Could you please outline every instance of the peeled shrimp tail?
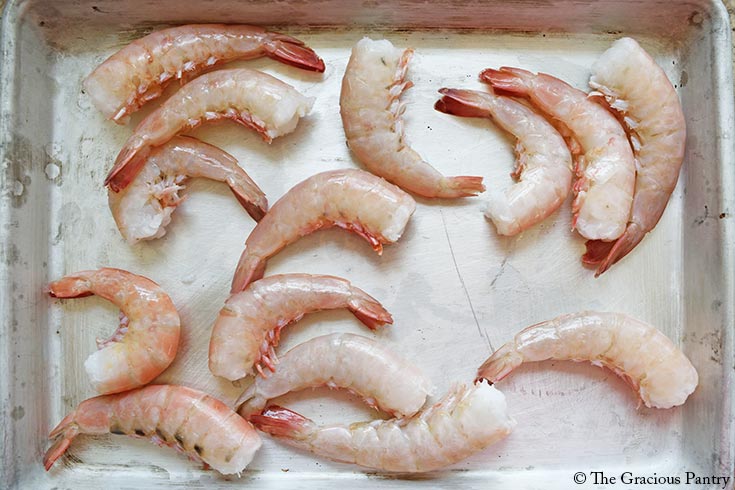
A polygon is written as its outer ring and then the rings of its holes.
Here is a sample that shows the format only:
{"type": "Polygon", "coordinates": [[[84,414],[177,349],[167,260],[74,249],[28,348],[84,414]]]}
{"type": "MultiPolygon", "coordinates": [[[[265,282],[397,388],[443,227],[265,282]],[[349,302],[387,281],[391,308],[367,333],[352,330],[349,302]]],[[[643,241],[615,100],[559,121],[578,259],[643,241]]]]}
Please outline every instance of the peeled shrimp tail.
{"type": "Polygon", "coordinates": [[[125,145],[118,155],[113,167],[108,174],[104,182],[104,186],[108,186],[115,192],[119,192],[130,184],[145,164],[151,149],[147,142],[144,138],[132,137],[125,145]]]}
{"type": "Polygon", "coordinates": [[[614,242],[605,242],[597,240],[590,240],[586,242],[586,252],[582,258],[582,262],[588,266],[598,266],[594,277],[597,277],[606,271],[617,262],[624,257],[638,245],[646,235],[647,231],[635,222],[630,222],[627,227],[623,235],[614,242]]]}
{"type": "Polygon", "coordinates": [[[50,296],[63,299],[68,298],[79,298],[93,295],[94,294],[90,289],[89,281],[86,278],[73,276],[67,276],[49,284],[47,289],[50,296]]]}
{"type": "Polygon", "coordinates": [[[529,88],[525,80],[525,77],[532,74],[528,71],[516,68],[506,67],[502,67],[498,70],[494,69],[485,69],[480,74],[480,79],[489,84],[495,89],[504,91],[516,95],[525,95],[529,92],[529,88]]]}
{"type": "Polygon", "coordinates": [[[249,420],[254,426],[260,430],[276,437],[285,437],[298,439],[300,433],[306,431],[309,427],[313,425],[312,421],[301,415],[288,409],[275,405],[270,405],[260,414],[252,415],[249,420]]]}
{"type": "Polygon", "coordinates": [[[353,287],[351,289],[351,297],[348,308],[355,316],[358,319],[369,328],[373,330],[378,328],[386,324],[392,324],[393,320],[391,314],[374,298],[360,289],[353,287]]]}
{"type": "Polygon", "coordinates": [[[49,436],[52,439],[56,438],[56,440],[44,455],[43,462],[45,470],[48,471],[58,458],[64,454],[70,445],[72,441],[79,433],[79,429],[74,421],[75,411],[65,417],[51,432],[49,436]]]}
{"type": "Polygon", "coordinates": [[[471,197],[476,195],[485,191],[485,187],[483,183],[483,177],[473,176],[455,176],[455,177],[446,177],[443,183],[444,189],[441,196],[437,197],[448,197],[452,198],[457,197],[471,197]]]}
{"type": "Polygon", "coordinates": [[[233,279],[230,292],[233,294],[242,291],[252,282],[262,278],[264,274],[266,266],[266,261],[257,256],[249,254],[246,248],[241,257],[237,266],[233,279]]]}
{"type": "Polygon", "coordinates": [[[490,117],[490,111],[483,106],[483,100],[474,91],[447,88],[443,88],[438,91],[444,96],[436,102],[434,108],[438,111],[448,114],[464,117],[490,117]]]}
{"type": "Polygon", "coordinates": [[[269,57],[284,63],[300,68],[321,73],[325,71],[325,65],[323,61],[313,50],[306,46],[302,41],[286,35],[274,33],[270,38],[270,41],[265,44],[264,49],[269,57]]]}
{"type": "Polygon", "coordinates": [[[255,221],[259,221],[264,217],[268,207],[267,199],[263,191],[258,187],[256,183],[244,173],[228,177],[226,181],[227,184],[238,201],[246,211],[255,221]]]}
{"type": "Polygon", "coordinates": [[[479,367],[476,379],[478,381],[485,379],[491,383],[495,383],[501,380],[523,363],[523,358],[515,349],[514,345],[506,344],[499,349],[479,367]]]}

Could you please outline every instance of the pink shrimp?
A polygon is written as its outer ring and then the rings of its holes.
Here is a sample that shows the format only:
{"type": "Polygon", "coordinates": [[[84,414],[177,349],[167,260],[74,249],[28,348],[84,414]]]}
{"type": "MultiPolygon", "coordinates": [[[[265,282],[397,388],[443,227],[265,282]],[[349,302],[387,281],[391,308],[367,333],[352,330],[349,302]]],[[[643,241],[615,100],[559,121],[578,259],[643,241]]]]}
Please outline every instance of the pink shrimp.
{"type": "Polygon", "coordinates": [[[664,211],[677,182],[684,156],[686,133],[686,126],[681,104],[674,88],[664,72],[636,41],[630,38],[622,38],[614,43],[597,61],[593,66],[590,86],[607,100],[613,110],[619,111],[630,135],[638,165],[631,215],[623,235],[614,242],[587,241],[587,251],[582,259],[585,264],[597,266],[597,277],[625,256],[656,226],[664,211]]]}
{"type": "Polygon", "coordinates": [[[252,425],[220,401],[202,392],[182,386],[166,385],[152,385],[123,393],[95,397],[83,401],[75,411],[65,417],[51,432],[49,437],[56,440],[47,451],[42,462],[47,472],[57,459],[65,453],[74,438],[81,434],[98,435],[110,433],[148,439],[160,446],[169,446],[185,454],[192,460],[202,462],[223,474],[238,474],[246,468],[261,445],[260,437],[252,425]]]}
{"type": "Polygon", "coordinates": [[[245,290],[229,297],[221,311],[212,330],[209,351],[209,366],[212,373],[234,381],[251,373],[253,365],[263,375],[262,364],[274,372],[277,359],[273,349],[278,345],[281,329],[300,319],[306,314],[321,310],[347,308],[371,330],[393,322],[391,316],[380,303],[365,292],[351,285],[347,280],[336,277],[304,274],[287,274],[267,277],[251,283],[245,290]]]}
{"type": "Polygon", "coordinates": [[[396,48],[387,40],[374,41],[364,37],[353,49],[343,80],[340,101],[340,111],[349,148],[368,170],[409,191],[427,197],[450,198],[473,196],[485,190],[481,177],[462,176],[456,177],[444,177],[407,144],[403,128],[402,114],[405,108],[398,100],[402,92],[412,86],[411,81],[405,81],[408,64],[413,53],[412,49],[403,50],[396,48]]]}
{"type": "Polygon", "coordinates": [[[122,309],[120,325],[114,334],[107,340],[97,340],[99,350],[90,355],[84,365],[92,385],[97,392],[103,394],[117,393],[145,385],[165,370],[173,360],[178,348],[180,332],[180,320],[177,310],[168,295],[155,283],[149,279],[120,269],[104,268],[99,270],[78,272],[51,283],[48,287],[49,295],[58,298],[75,298],[98,294],[122,309]]]}
{"type": "Polygon", "coordinates": [[[95,106],[108,118],[119,124],[127,123],[130,115],[146,103],[160,96],[168,83],[179,78],[182,84],[202,73],[224,63],[236,60],[245,60],[268,56],[278,61],[311,71],[323,72],[325,68],[323,61],[301,41],[287,35],[267,31],[260,27],[245,25],[204,24],[200,25],[186,25],[157,31],[133,42],[111,56],[91,73],[82,84],[95,106]]]}
{"type": "Polygon", "coordinates": [[[124,145],[105,181],[113,191],[118,192],[126,187],[140,171],[152,149],[167,142],[180,132],[195,128],[205,122],[227,119],[237,122],[258,132],[266,142],[270,143],[273,138],[292,132],[296,127],[300,118],[308,114],[315,99],[304,96],[291,86],[267,74],[254,70],[241,68],[220,70],[202,75],[184,86],[140,123],[124,145]]]}
{"type": "Polygon", "coordinates": [[[345,169],[319,173],[296,185],[279,200],[256,226],[248,237],[233,279],[231,292],[235,293],[243,290],[249,283],[262,277],[264,273],[267,259],[292,242],[319,229],[336,226],[352,231],[366,239],[378,253],[382,253],[382,245],[399,239],[409,219],[415,210],[416,204],[411,196],[386,181],[367,172],[354,169],[345,169]]]}

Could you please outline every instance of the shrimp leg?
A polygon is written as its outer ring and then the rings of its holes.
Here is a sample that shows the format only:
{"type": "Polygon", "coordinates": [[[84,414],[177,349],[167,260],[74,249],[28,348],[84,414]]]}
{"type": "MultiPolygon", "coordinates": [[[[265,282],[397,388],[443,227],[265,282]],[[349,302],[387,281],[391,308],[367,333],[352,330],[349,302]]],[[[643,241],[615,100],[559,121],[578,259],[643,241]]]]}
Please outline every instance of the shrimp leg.
{"type": "Polygon", "coordinates": [[[256,226],[248,237],[233,279],[231,293],[241,292],[250,282],[263,277],[267,259],[274,255],[287,245],[316,230],[336,226],[352,231],[366,239],[378,253],[382,253],[382,245],[399,239],[409,219],[415,210],[416,204],[411,196],[380,178],[362,170],[345,169],[325,172],[313,176],[296,185],[279,200],[256,226]]]}
{"type": "Polygon", "coordinates": [[[121,309],[121,324],[109,340],[97,340],[99,350],[90,355],[84,365],[93,387],[98,393],[105,394],[117,393],[144,385],[151,381],[166,369],[174,359],[178,348],[180,332],[180,320],[177,310],[168,295],[154,282],[144,277],[120,269],[104,268],[99,270],[79,272],[49,284],[48,291],[51,296],[57,298],[77,298],[92,295],[98,295],[112,302],[121,309]]]}
{"type": "Polygon", "coordinates": [[[619,313],[581,312],[560,317],[528,327],[516,335],[514,339],[497,350],[478,370],[478,379],[486,379],[494,384],[502,379],[522,363],[546,360],[563,360],[586,361],[609,368],[628,383],[638,394],[647,407],[668,408],[682,404],[698,385],[698,374],[688,358],[663,334],[651,325],[619,313]]]}
{"type": "Polygon", "coordinates": [[[414,366],[396,353],[382,346],[377,342],[366,337],[344,333],[320,336],[298,345],[279,358],[278,370],[267,378],[259,376],[237,401],[238,412],[245,417],[261,412],[269,400],[293,391],[322,386],[346,389],[362,397],[370,406],[377,407],[389,413],[404,417],[413,415],[424,405],[426,398],[432,391],[431,382],[414,366]]]}
{"type": "Polygon", "coordinates": [[[675,188],[683,161],[686,135],[686,126],[681,104],[674,88],[664,72],[648,54],[632,38],[622,38],[614,43],[593,66],[590,86],[606,99],[612,109],[620,112],[629,132],[638,164],[631,216],[623,235],[614,242],[587,241],[587,251],[582,259],[585,264],[597,267],[597,277],[634,249],[659,221],[675,188]]]}
{"type": "Polygon", "coordinates": [[[325,68],[323,61],[301,41],[287,35],[267,31],[260,27],[244,25],[201,24],[179,26],[154,32],[129,44],[111,56],[95,69],[83,82],[83,86],[93,103],[107,118],[119,124],[124,124],[129,120],[129,116],[149,101],[159,97],[167,85],[174,79],[179,79],[182,84],[202,73],[225,63],[236,60],[247,60],[267,56],[278,61],[307,70],[323,72],[325,68]]]}
{"type": "Polygon", "coordinates": [[[518,157],[513,175],[519,181],[503,193],[497,192],[492,193],[485,215],[495,224],[499,234],[512,236],[540,222],[560,207],[571,189],[571,154],[562,137],[550,123],[526,106],[510,98],[483,92],[443,88],[439,91],[443,96],[434,106],[438,111],[465,117],[479,117],[492,118],[498,125],[518,138],[515,150],[518,157]]]}

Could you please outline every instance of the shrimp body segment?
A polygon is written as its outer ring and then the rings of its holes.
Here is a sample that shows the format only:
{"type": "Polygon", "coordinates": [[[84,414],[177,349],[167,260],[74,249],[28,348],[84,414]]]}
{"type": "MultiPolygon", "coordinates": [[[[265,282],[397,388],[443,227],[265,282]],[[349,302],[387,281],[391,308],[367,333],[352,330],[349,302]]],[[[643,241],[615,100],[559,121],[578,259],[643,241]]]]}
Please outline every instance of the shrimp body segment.
{"type": "Polygon", "coordinates": [[[593,240],[611,241],[621,236],[624,231],[630,215],[635,182],[636,166],[634,156],[624,129],[615,117],[603,107],[588,98],[586,93],[570,86],[561,80],[545,74],[534,74],[521,69],[504,67],[499,70],[489,69],[482,72],[480,78],[494,88],[516,95],[528,97],[534,105],[567,127],[581,147],[583,154],[577,158],[576,165],[577,180],[574,185],[576,196],[573,204],[574,226],[583,237],[593,240]]]}
{"type": "Polygon", "coordinates": [[[517,234],[543,220],[561,206],[570,191],[572,175],[572,156],[564,140],[554,127],[541,116],[526,106],[510,98],[477,91],[444,88],[439,91],[443,96],[434,106],[439,111],[465,117],[484,117],[493,119],[498,125],[518,138],[515,150],[517,155],[516,168],[512,175],[519,181],[502,193],[498,191],[492,192],[485,214],[495,225],[499,234],[510,236],[517,234]]]}
{"type": "Polygon", "coordinates": [[[242,25],[205,24],[180,26],[154,32],[131,43],[110,57],[93,71],[83,82],[83,86],[93,103],[107,118],[119,124],[124,124],[129,120],[129,116],[149,101],[159,97],[170,82],[178,78],[182,84],[194,77],[221,64],[236,60],[246,60],[267,56],[284,63],[308,70],[321,72],[325,69],[323,61],[301,41],[283,34],[267,31],[259,27],[242,25]]]}
{"type": "Polygon", "coordinates": [[[209,350],[209,368],[212,373],[233,381],[251,374],[253,366],[262,373],[262,364],[274,372],[277,359],[273,349],[278,344],[281,330],[286,326],[302,318],[305,314],[321,310],[347,308],[369,328],[374,329],[393,321],[391,316],[379,302],[363,291],[351,285],[347,280],[336,277],[304,274],[272,275],[252,283],[244,291],[231,295],[220,312],[212,331],[209,350]]]}
{"type": "Polygon", "coordinates": [[[361,466],[385,471],[404,472],[423,472],[435,470],[457,462],[508,436],[516,422],[508,415],[505,395],[483,380],[471,387],[462,386],[455,388],[436,404],[407,419],[395,419],[322,427],[317,426],[314,422],[290,410],[276,406],[269,407],[260,415],[252,415],[251,420],[255,426],[290,445],[336,461],[357,464],[361,466]]]}
{"type": "Polygon", "coordinates": [[[207,464],[222,474],[238,474],[246,468],[261,445],[260,437],[252,425],[220,401],[202,392],[181,386],[169,385],[151,385],[124,393],[100,396],[83,401],[74,412],[66,416],[50,434],[50,439],[56,439],[44,456],[44,465],[47,471],[68,448],[75,437],[80,434],[99,435],[110,433],[148,439],[160,446],[169,446],[187,455],[190,459],[207,464]]]}
{"type": "Polygon", "coordinates": [[[630,38],[622,38],[614,43],[593,65],[590,86],[605,98],[613,110],[620,111],[630,135],[638,165],[631,217],[622,236],[615,243],[587,242],[588,251],[582,259],[586,264],[597,265],[597,275],[601,274],[631,251],[658,222],[664,211],[677,182],[684,156],[686,133],[686,126],[681,104],[674,88],[664,72],[636,41],[630,38]]]}
{"type": "Polygon", "coordinates": [[[306,115],[311,109],[314,99],[303,95],[291,86],[270,75],[254,70],[242,68],[220,70],[202,75],[185,85],[162,105],[140,122],[121,150],[104,183],[117,193],[129,184],[145,163],[148,155],[153,148],[165,144],[180,132],[192,129],[205,122],[227,119],[237,122],[258,132],[266,142],[271,142],[274,138],[292,132],[296,127],[300,118],[306,115]]]}
{"type": "Polygon", "coordinates": [[[227,183],[238,201],[255,220],[261,219],[267,210],[267,201],[263,192],[238,164],[234,157],[218,148],[191,137],[177,136],[165,144],[152,150],[140,172],[128,186],[120,192],[108,191],[109,205],[118,228],[125,239],[130,243],[162,237],[166,232],[165,228],[170,222],[172,213],[185,198],[178,193],[184,190],[187,179],[200,177],[227,183]]]}
{"type": "Polygon", "coordinates": [[[494,383],[502,379],[522,363],[549,360],[589,361],[596,365],[609,368],[629,384],[638,394],[646,407],[665,408],[681,405],[696,388],[698,381],[697,371],[686,356],[662,333],[651,325],[619,313],[582,312],[566,315],[531,326],[518,333],[513,340],[496,351],[478,370],[478,377],[494,383]]]}
{"type": "Polygon", "coordinates": [[[320,173],[308,178],[295,186],[276,202],[265,216],[256,226],[248,237],[232,282],[232,293],[242,291],[249,283],[262,277],[264,273],[267,259],[297,239],[319,229],[337,226],[356,233],[366,239],[378,253],[382,253],[382,245],[397,241],[415,210],[416,204],[412,197],[397,187],[367,172],[354,169],[344,169],[320,173]]]}
{"type": "Polygon", "coordinates": [[[432,384],[416,367],[394,352],[387,349],[374,340],[358,335],[343,333],[320,336],[298,345],[280,357],[277,371],[267,377],[257,377],[254,382],[242,395],[235,405],[241,415],[247,418],[252,414],[261,412],[269,400],[293,391],[323,386],[346,389],[362,397],[368,404],[400,417],[411,416],[421,409],[432,390],[432,384]]]}
{"type": "Polygon", "coordinates": [[[79,272],[51,283],[48,287],[49,294],[56,298],[76,298],[96,294],[121,308],[121,319],[119,327],[108,340],[97,340],[99,350],[90,355],[84,365],[93,387],[98,393],[105,394],[117,393],[142,386],[150,382],[167,368],[173,360],[178,348],[180,332],[180,320],[178,312],[168,295],[155,283],[149,279],[120,269],[105,268],[97,270],[79,272]]]}
{"type": "Polygon", "coordinates": [[[412,49],[402,50],[395,47],[387,40],[374,41],[364,37],[353,49],[343,80],[340,102],[340,111],[348,145],[357,158],[368,170],[409,191],[427,197],[452,198],[476,195],[485,190],[481,177],[445,177],[424,160],[407,144],[404,132],[402,116],[405,106],[398,100],[403,91],[412,86],[411,82],[405,80],[408,64],[413,53],[412,49]]]}

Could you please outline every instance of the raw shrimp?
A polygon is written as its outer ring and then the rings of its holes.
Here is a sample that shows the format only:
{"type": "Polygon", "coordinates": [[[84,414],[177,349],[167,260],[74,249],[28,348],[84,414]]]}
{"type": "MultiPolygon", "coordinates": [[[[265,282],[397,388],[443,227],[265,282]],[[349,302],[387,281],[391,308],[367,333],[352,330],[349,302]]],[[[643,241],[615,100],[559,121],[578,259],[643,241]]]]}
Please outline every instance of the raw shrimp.
{"type": "Polygon", "coordinates": [[[416,204],[411,196],[382,179],[364,171],[353,169],[343,169],[319,173],[296,185],[281,198],[250,233],[233,279],[231,293],[240,292],[251,282],[263,276],[267,259],[295,240],[314,231],[333,226],[337,226],[356,233],[366,239],[378,253],[382,254],[382,245],[399,239],[409,219],[415,210],[416,204]]]}
{"type": "Polygon", "coordinates": [[[587,98],[587,94],[547,74],[535,74],[521,69],[504,67],[499,70],[487,69],[479,76],[496,89],[527,97],[540,109],[567,127],[581,147],[584,153],[576,158],[576,173],[578,178],[574,185],[576,196],[573,204],[574,226],[583,237],[594,240],[611,241],[622,235],[630,214],[635,181],[635,159],[624,129],[614,116],[603,107],[587,98]]]}
{"type": "Polygon", "coordinates": [[[185,198],[177,193],[184,190],[186,181],[190,178],[202,177],[221,182],[226,182],[239,202],[256,221],[261,219],[267,210],[267,201],[263,192],[239,166],[235,158],[218,148],[191,137],[177,136],[167,143],[152,150],[144,166],[129,186],[119,192],[109,190],[108,195],[110,208],[118,228],[125,239],[131,244],[144,240],[159,238],[166,234],[165,228],[171,220],[172,213],[185,198]]]}
{"type": "Polygon", "coordinates": [[[304,96],[291,86],[267,74],[254,70],[242,68],[220,70],[200,76],[184,86],[153,112],[140,122],[121,150],[104,183],[117,193],[127,186],[141,169],[153,147],[163,145],[180,132],[192,129],[203,123],[223,119],[230,119],[258,132],[266,142],[271,142],[273,138],[292,132],[296,127],[300,118],[309,112],[314,102],[313,98],[304,96]]]}
{"type": "Polygon", "coordinates": [[[238,474],[246,468],[261,445],[260,437],[252,425],[220,401],[202,392],[182,386],[166,385],[152,385],[119,394],[99,396],[85,400],[55,428],[50,432],[50,438],[56,440],[46,453],[43,462],[47,471],[66,450],[75,437],[81,434],[100,435],[109,433],[147,439],[160,446],[169,446],[185,454],[192,460],[205,463],[223,474],[238,474]]]}
{"type": "Polygon", "coordinates": [[[221,311],[212,330],[209,351],[209,366],[212,373],[230,380],[237,380],[252,373],[253,365],[262,374],[262,364],[274,372],[277,360],[273,348],[278,344],[281,330],[286,326],[302,318],[305,314],[321,310],[347,308],[369,328],[374,329],[393,322],[391,315],[373,298],[363,291],[351,285],[347,280],[336,277],[304,274],[273,275],[253,282],[243,291],[230,296],[221,311]]]}
{"type": "Polygon", "coordinates": [[[638,164],[631,216],[623,235],[613,243],[591,241],[587,243],[587,252],[583,257],[583,262],[590,265],[597,265],[597,277],[626,255],[655,227],[663,213],[677,182],[684,156],[686,129],[684,117],[679,99],[674,88],[664,72],[648,54],[631,38],[622,38],[614,43],[593,66],[590,86],[605,98],[612,108],[620,112],[629,131],[633,148],[638,164]]]}
{"type": "Polygon", "coordinates": [[[240,414],[245,417],[261,412],[269,400],[290,392],[312,387],[327,386],[331,388],[344,388],[362,397],[368,404],[400,417],[411,416],[421,409],[432,390],[432,384],[416,367],[397,354],[369,338],[352,334],[342,333],[316,337],[293,348],[279,359],[278,370],[268,377],[257,377],[236,403],[240,414]]]}
{"type": "Polygon", "coordinates": [[[483,449],[507,436],[515,425],[515,421],[508,415],[505,396],[483,380],[471,387],[460,386],[452,390],[438,403],[407,419],[377,420],[343,426],[318,427],[313,421],[282,407],[270,406],[260,415],[252,415],[251,420],[257,428],[279,438],[288,444],[330,459],[385,471],[406,472],[424,472],[438,469],[457,462],[483,449]]]}
{"type": "Polygon", "coordinates": [[[478,379],[485,379],[493,383],[502,379],[522,363],[549,360],[590,361],[595,365],[611,369],[636,391],[647,407],[668,408],[682,404],[698,385],[698,374],[688,358],[662,333],[651,325],[619,313],[581,312],[560,317],[528,327],[515,336],[514,340],[504,345],[491,356],[478,370],[478,379]]]}
{"type": "Polygon", "coordinates": [[[492,193],[485,213],[494,223],[499,234],[512,236],[540,222],[561,206],[570,191],[572,174],[571,168],[572,158],[564,139],[546,119],[524,105],[510,98],[483,92],[443,88],[439,92],[444,96],[434,105],[438,111],[465,117],[484,117],[493,119],[498,125],[518,138],[515,149],[517,157],[516,168],[511,175],[519,181],[503,193],[496,191],[492,193]]]}
{"type": "Polygon", "coordinates": [[[323,72],[325,68],[322,60],[300,40],[278,33],[267,31],[259,27],[243,25],[204,24],[179,26],[154,32],[131,43],[110,57],[93,71],[83,82],[83,86],[93,103],[105,116],[119,124],[124,124],[129,120],[129,116],[147,102],[160,96],[168,83],[179,78],[182,84],[201,73],[224,63],[236,60],[246,60],[267,56],[284,63],[308,70],[323,72]]]}
{"type": "Polygon", "coordinates": [[[476,195],[485,190],[481,177],[444,177],[407,144],[404,132],[402,114],[406,107],[397,100],[404,91],[413,85],[410,81],[405,81],[408,64],[413,53],[412,49],[403,50],[396,48],[387,40],[374,41],[364,37],[353,49],[343,80],[340,102],[340,110],[348,145],[359,161],[370,171],[407,190],[426,197],[452,198],[476,195]]]}
{"type": "Polygon", "coordinates": [[[113,303],[121,309],[120,325],[108,340],[97,339],[98,350],[88,357],[84,365],[93,387],[98,393],[107,394],[125,391],[145,385],[165,370],[173,360],[178,348],[180,332],[180,321],[178,312],[168,295],[154,282],[149,279],[120,269],[104,268],[98,270],[77,272],[49,284],[48,291],[53,298],[76,298],[95,294],[113,303]]]}

